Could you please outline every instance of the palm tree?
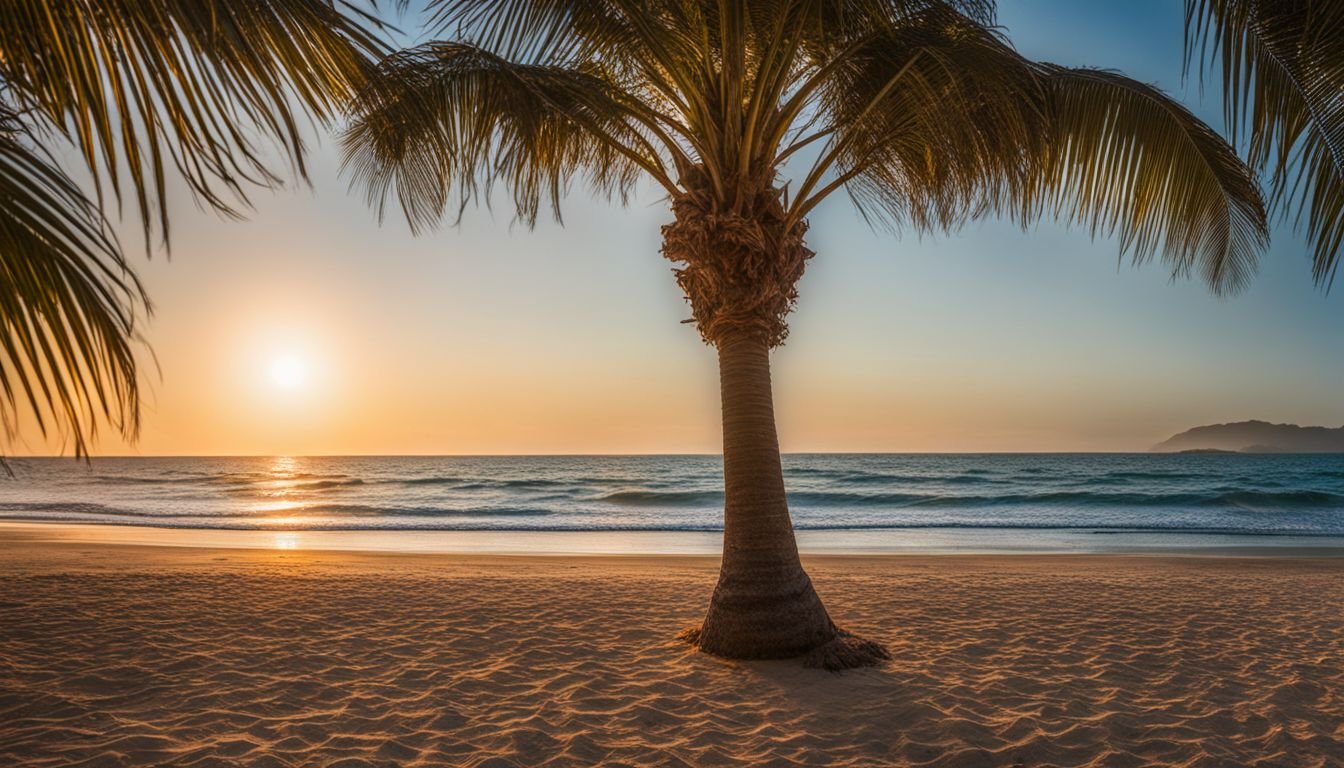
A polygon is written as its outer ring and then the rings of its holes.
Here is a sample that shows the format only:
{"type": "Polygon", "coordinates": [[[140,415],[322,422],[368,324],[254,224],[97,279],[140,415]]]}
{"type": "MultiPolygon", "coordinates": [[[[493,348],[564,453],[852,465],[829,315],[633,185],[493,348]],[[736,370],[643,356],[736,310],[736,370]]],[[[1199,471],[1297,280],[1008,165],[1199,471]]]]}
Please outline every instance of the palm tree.
{"type": "Polygon", "coordinates": [[[1258,172],[1268,172],[1270,205],[1285,217],[1297,208],[1299,225],[1305,216],[1307,235],[1314,249],[1313,276],[1318,284],[1332,284],[1344,246],[1344,3],[1339,0],[1280,0],[1272,3],[1253,0],[1186,0],[1186,63],[1207,57],[1209,67],[1221,75],[1226,120],[1234,143],[1245,141],[1248,163],[1258,172]]]}
{"type": "Polygon", "coordinates": [[[120,208],[125,196],[139,213],[148,249],[157,237],[168,243],[169,176],[182,177],[198,203],[234,217],[247,207],[249,187],[277,185],[283,177],[275,164],[289,162],[302,177],[304,113],[327,122],[360,84],[374,61],[388,51],[374,35],[379,24],[369,13],[340,0],[14,0],[0,14],[0,308],[0,416],[10,436],[27,410],[44,436],[54,429],[73,442],[75,455],[85,455],[100,423],[110,423],[131,439],[138,430],[137,319],[150,312],[147,299],[104,212],[110,204],[120,208]],[[74,154],[91,179],[80,185],[57,160],[74,154]]]}
{"type": "Polygon", "coordinates": [[[999,211],[1025,222],[1047,212],[1112,235],[1139,261],[1161,255],[1177,276],[1198,272],[1218,293],[1237,289],[1252,272],[1266,237],[1262,202],[1250,172],[1214,132],[1157,90],[1108,71],[1037,64],[1020,57],[992,28],[992,2],[924,0],[439,0],[431,5],[433,28],[453,36],[388,56],[354,103],[352,123],[344,138],[346,167],[380,213],[395,200],[416,232],[505,186],[522,221],[531,225],[547,204],[559,218],[561,200],[576,178],[602,194],[624,200],[641,180],[652,180],[669,199],[673,220],[663,228],[663,255],[678,265],[675,271],[703,340],[717,349],[721,383],[725,496],[723,555],[719,580],[702,624],[685,635],[703,651],[734,658],[807,657],[807,662],[832,669],[874,663],[887,655],[881,646],[846,633],[833,623],[800,563],[786,501],[772,402],[769,352],[784,341],[799,278],[812,254],[804,242],[809,212],[842,189],[871,223],[946,231],[975,215],[999,211]]]}

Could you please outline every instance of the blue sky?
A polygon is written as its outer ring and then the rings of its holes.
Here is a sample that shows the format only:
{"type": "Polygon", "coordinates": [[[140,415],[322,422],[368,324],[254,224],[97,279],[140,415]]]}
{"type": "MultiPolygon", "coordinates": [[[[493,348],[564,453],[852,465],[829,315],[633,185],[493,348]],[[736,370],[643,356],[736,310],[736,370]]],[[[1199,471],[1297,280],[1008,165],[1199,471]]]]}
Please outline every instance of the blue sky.
{"type": "MultiPolygon", "coordinates": [[[[715,355],[682,320],[690,315],[658,250],[658,226],[668,220],[664,200],[648,188],[624,210],[576,192],[566,203],[566,228],[545,221],[534,232],[515,224],[502,198],[492,210],[469,211],[461,226],[414,238],[398,218],[380,224],[339,176],[333,139],[323,135],[313,149],[313,186],[257,196],[257,210],[248,223],[224,222],[181,197],[173,205],[175,238],[171,261],[157,254],[143,271],[159,311],[146,332],[161,365],[137,447],[103,441],[102,452],[160,454],[717,452],[719,443],[715,355]],[[299,359],[307,373],[303,386],[279,391],[266,373],[279,358],[299,359]]],[[[1344,290],[1328,295],[1311,283],[1308,249],[1288,224],[1277,224],[1258,279],[1241,295],[1218,300],[1196,281],[1173,281],[1159,264],[1136,269],[1118,258],[1116,243],[1046,222],[1026,231],[1002,221],[979,221],[950,236],[894,236],[870,231],[842,195],[813,212],[809,240],[818,255],[808,267],[788,344],[774,356],[778,418],[785,451],[1141,450],[1188,425],[1251,418],[1332,425],[1344,424],[1344,290]]],[[[1177,95],[1215,126],[1223,126],[1216,90],[1181,81],[1182,4],[1178,0],[1111,3],[1017,0],[1000,3],[1000,21],[1016,48],[1037,59],[1118,69],[1177,95]]]]}

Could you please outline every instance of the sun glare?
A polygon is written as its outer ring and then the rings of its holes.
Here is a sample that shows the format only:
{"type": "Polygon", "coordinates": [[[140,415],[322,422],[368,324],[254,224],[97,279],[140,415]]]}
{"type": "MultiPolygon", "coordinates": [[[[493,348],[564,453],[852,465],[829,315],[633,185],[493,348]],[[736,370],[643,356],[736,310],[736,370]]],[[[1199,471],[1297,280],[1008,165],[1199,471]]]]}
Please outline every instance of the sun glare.
{"type": "Polygon", "coordinates": [[[281,389],[292,390],[301,388],[307,381],[308,368],[301,359],[290,356],[284,356],[273,361],[270,368],[270,377],[273,384],[281,389]]]}

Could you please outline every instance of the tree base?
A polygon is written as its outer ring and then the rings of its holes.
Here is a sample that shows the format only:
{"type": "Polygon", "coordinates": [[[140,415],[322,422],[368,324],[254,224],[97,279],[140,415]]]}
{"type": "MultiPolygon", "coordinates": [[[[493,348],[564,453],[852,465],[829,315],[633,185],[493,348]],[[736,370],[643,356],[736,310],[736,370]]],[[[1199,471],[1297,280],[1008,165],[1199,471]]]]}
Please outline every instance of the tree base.
{"type": "Polygon", "coordinates": [[[879,665],[891,656],[880,644],[860,638],[837,627],[828,614],[810,579],[795,556],[771,560],[724,563],[704,619],[699,625],[680,633],[679,637],[701,651],[718,657],[738,660],[801,659],[804,665],[833,671],[879,665]]]}
{"type": "Polygon", "coordinates": [[[837,635],[833,640],[813,650],[803,657],[803,666],[824,669],[832,672],[865,667],[880,666],[892,658],[887,648],[878,642],[866,639],[837,628],[837,635]]]}
{"type": "MultiPolygon", "coordinates": [[[[878,642],[865,639],[836,627],[833,639],[798,656],[805,667],[823,669],[833,672],[866,667],[881,666],[892,658],[887,648],[878,642]]],[[[702,625],[695,625],[679,632],[677,638],[703,652],[723,658],[735,658],[708,650],[701,646],[702,625]]]]}

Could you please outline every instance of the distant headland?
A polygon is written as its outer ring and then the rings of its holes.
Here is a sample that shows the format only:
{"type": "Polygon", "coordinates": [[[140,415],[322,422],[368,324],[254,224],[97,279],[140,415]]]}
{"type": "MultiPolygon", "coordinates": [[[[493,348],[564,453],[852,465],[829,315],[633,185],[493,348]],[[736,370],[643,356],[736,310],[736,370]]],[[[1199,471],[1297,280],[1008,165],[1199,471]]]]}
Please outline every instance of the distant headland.
{"type": "Polygon", "coordinates": [[[1301,426],[1293,424],[1275,424],[1263,421],[1253,420],[1233,423],[1199,426],[1177,434],[1153,447],[1153,452],[1224,453],[1344,453],[1344,427],[1301,426]]]}

